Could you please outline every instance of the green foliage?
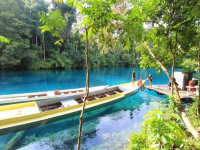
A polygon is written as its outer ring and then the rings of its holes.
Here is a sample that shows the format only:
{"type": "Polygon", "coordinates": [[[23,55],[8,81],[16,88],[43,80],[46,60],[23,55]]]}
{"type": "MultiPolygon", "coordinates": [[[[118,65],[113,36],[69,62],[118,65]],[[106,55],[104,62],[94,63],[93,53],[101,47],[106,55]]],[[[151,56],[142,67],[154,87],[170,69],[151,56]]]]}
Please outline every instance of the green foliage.
{"type": "Polygon", "coordinates": [[[194,126],[194,127],[199,128],[198,131],[200,128],[199,129],[200,125],[200,118],[197,114],[197,98],[199,97],[195,97],[194,99],[195,103],[194,101],[190,107],[190,105],[186,106],[189,107],[188,114],[189,117],[191,121],[194,126]]]}
{"type": "Polygon", "coordinates": [[[5,43],[9,43],[9,40],[6,38],[2,36],[0,36],[0,42],[5,43]]]}
{"type": "Polygon", "coordinates": [[[150,150],[152,148],[148,148],[146,144],[146,137],[147,139],[146,134],[141,133],[137,134],[138,133],[133,133],[130,138],[129,141],[130,139],[129,149],[132,150],[146,150],[144,149],[148,150],[146,149],[150,150]]]}
{"type": "MultiPolygon", "coordinates": [[[[85,59],[85,44],[83,40],[84,36],[79,33],[79,31],[72,30],[72,26],[76,21],[76,11],[74,7],[70,7],[65,3],[58,3],[54,0],[52,9],[48,11],[48,4],[43,0],[35,0],[29,1],[21,0],[17,1],[11,0],[2,0],[0,7],[1,14],[0,15],[0,31],[2,36],[8,38],[10,42],[9,44],[3,43],[0,42],[0,68],[6,70],[29,69],[27,70],[46,69],[50,69],[57,68],[61,69],[80,68],[86,68],[84,63],[85,59]],[[39,27],[43,27],[41,29],[46,32],[41,34],[39,27]],[[61,45],[55,45],[55,41],[59,44],[64,43],[61,45]],[[41,22],[45,23],[43,26],[41,22]],[[53,32],[53,37],[51,32],[53,32]]],[[[126,66],[130,66],[137,65],[139,61],[139,56],[135,51],[135,47],[129,47],[129,51],[123,51],[123,44],[119,43],[115,44],[115,38],[112,36],[116,30],[115,29],[115,21],[122,19],[113,6],[118,1],[108,1],[99,0],[91,3],[88,1],[82,2],[84,1],[74,1],[74,4],[84,11],[80,12],[85,16],[84,23],[80,26],[87,25],[92,25],[89,31],[92,40],[90,46],[91,68],[126,66]],[[96,41],[98,37],[99,42],[96,41]]]]}
{"type": "Polygon", "coordinates": [[[145,115],[145,119],[142,124],[142,130],[139,134],[133,133],[130,139],[130,141],[129,148],[133,150],[146,149],[172,149],[172,147],[177,148],[184,149],[188,149],[188,150],[192,147],[198,146],[198,144],[195,144],[195,140],[188,138],[184,131],[185,130],[181,126],[180,118],[174,110],[175,106],[177,108],[176,104],[174,103],[173,98],[169,98],[171,99],[170,105],[163,104],[163,102],[159,104],[156,103],[156,108],[150,111],[145,115]],[[169,106],[168,108],[166,107],[169,106]],[[187,142],[190,141],[189,143],[187,142]]]}
{"type": "Polygon", "coordinates": [[[62,41],[63,43],[63,38],[62,40],[60,33],[61,35],[61,32],[66,25],[66,20],[64,20],[62,15],[61,14],[59,10],[55,10],[55,11],[50,12],[48,16],[47,16],[43,11],[41,15],[40,22],[41,22],[46,25],[43,25],[45,26],[40,27],[42,33],[49,31],[54,37],[59,37],[61,38],[54,43],[57,44],[61,45],[62,41]]]}
{"type": "Polygon", "coordinates": [[[194,25],[197,23],[196,17],[198,11],[196,5],[198,1],[196,0],[191,2],[181,1],[180,0],[178,4],[175,0],[170,1],[160,0],[162,1],[152,0],[141,0],[137,1],[131,1],[133,7],[128,11],[125,18],[123,21],[125,25],[121,30],[119,38],[120,42],[124,43],[125,47],[129,48],[131,46],[137,43],[137,50],[141,55],[140,60],[141,60],[140,64],[143,68],[148,67],[154,67],[158,68],[156,63],[152,61],[152,57],[149,57],[148,51],[143,44],[143,41],[146,41],[150,46],[153,52],[159,60],[165,66],[169,67],[172,65],[173,53],[175,58],[179,63],[183,61],[186,56],[187,55],[183,55],[190,50],[196,43],[191,41],[195,38],[197,39],[196,34],[196,30],[197,26],[194,25]],[[190,17],[192,12],[194,18],[190,17]],[[129,33],[134,32],[134,35],[129,33]]]}
{"type": "Polygon", "coordinates": [[[195,59],[189,58],[188,59],[184,59],[181,65],[181,67],[184,69],[182,70],[186,72],[195,71],[193,70],[197,71],[198,69],[198,63],[195,59]]]}
{"type": "Polygon", "coordinates": [[[7,1],[8,0],[3,0],[1,1],[0,10],[1,14],[0,15],[0,27],[1,35],[8,38],[10,40],[10,44],[1,44],[0,42],[0,54],[1,52],[0,59],[0,64],[1,68],[10,68],[14,66],[16,66],[20,64],[22,59],[24,58],[27,52],[26,51],[29,47],[30,28],[32,25],[28,23],[26,15],[28,12],[24,2],[22,1],[15,1],[11,0],[7,1]]]}
{"type": "Polygon", "coordinates": [[[129,66],[132,62],[132,56],[129,54],[125,54],[122,56],[122,60],[124,64],[124,66],[129,66]]]}

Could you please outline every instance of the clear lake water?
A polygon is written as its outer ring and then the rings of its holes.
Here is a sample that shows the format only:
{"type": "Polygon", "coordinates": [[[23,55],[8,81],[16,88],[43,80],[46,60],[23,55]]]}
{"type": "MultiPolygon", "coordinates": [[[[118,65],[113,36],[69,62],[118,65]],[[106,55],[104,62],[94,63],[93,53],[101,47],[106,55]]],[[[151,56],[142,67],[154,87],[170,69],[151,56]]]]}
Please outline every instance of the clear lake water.
{"type": "MultiPolygon", "coordinates": [[[[153,107],[153,102],[158,102],[168,97],[164,95],[158,95],[156,92],[145,89],[144,91],[140,91],[136,94],[125,99],[119,102],[91,112],[85,113],[83,127],[81,149],[84,150],[119,150],[125,148],[129,143],[128,139],[131,135],[132,132],[139,132],[141,128],[141,122],[144,120],[143,115],[153,107]]],[[[41,126],[1,136],[0,137],[0,149],[4,149],[8,148],[13,139],[17,142],[9,149],[32,150],[71,150],[76,149],[79,123],[79,116],[74,116],[76,117],[69,118],[41,126]],[[17,135],[22,135],[17,139],[13,138],[17,135]]],[[[86,76],[86,70],[49,70],[47,71],[10,71],[0,72],[0,95],[48,91],[53,91],[57,89],[61,90],[65,89],[80,88],[85,86],[86,76]]],[[[94,69],[90,71],[90,86],[111,85],[109,86],[130,82],[132,80],[131,76],[133,68],[127,67],[120,68],[112,68],[94,69]]],[[[136,68],[136,80],[142,79],[146,79],[151,72],[153,79],[153,84],[168,84],[168,79],[164,72],[157,74],[156,69],[142,69],[136,68]]]]}

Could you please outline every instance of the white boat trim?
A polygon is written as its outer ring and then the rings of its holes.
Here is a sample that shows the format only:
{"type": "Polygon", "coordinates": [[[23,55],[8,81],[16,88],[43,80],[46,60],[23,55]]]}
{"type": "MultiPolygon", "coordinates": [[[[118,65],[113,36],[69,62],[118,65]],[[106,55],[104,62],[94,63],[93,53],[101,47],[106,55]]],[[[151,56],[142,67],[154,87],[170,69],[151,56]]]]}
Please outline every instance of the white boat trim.
{"type": "MultiPolygon", "coordinates": [[[[14,103],[26,102],[37,101],[49,99],[67,99],[65,98],[70,97],[76,95],[84,94],[85,90],[85,88],[76,88],[78,89],[61,90],[58,91],[62,94],[58,95],[55,95],[55,91],[40,92],[30,93],[19,94],[5,95],[0,95],[0,105],[2,105],[14,103]],[[36,96],[32,98],[30,98],[28,97],[32,95],[36,96]],[[72,93],[71,91],[77,91],[76,93],[72,93]],[[64,94],[65,92],[69,92],[68,94],[64,94]],[[41,97],[38,95],[47,95],[45,96],[41,96],[41,97]]],[[[89,90],[91,92],[103,89],[105,89],[109,86],[107,85],[104,86],[90,87],[89,90]]]]}

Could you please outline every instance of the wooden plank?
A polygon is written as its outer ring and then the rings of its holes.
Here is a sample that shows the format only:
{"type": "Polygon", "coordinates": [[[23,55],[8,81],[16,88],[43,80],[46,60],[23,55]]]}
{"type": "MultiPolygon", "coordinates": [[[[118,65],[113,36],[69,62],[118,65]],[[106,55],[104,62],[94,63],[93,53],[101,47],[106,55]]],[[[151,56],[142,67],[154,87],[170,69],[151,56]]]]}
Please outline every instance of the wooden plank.
{"type": "MultiPolygon", "coordinates": [[[[169,90],[167,85],[153,85],[152,88],[151,88],[147,86],[144,87],[150,90],[153,90],[161,94],[168,95],[168,96],[171,95],[171,90],[169,90]]],[[[179,93],[181,98],[185,98],[188,97],[193,98],[195,94],[195,92],[191,93],[190,91],[189,96],[187,91],[179,90],[179,93]]]]}

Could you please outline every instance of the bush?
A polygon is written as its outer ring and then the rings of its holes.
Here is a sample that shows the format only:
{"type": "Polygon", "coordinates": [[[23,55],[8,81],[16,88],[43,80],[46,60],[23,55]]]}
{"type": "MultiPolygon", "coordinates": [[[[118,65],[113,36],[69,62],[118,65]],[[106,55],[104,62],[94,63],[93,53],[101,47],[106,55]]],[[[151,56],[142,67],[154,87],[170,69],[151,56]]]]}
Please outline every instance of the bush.
{"type": "Polygon", "coordinates": [[[155,108],[147,113],[144,117],[146,118],[142,123],[142,131],[138,134],[133,133],[130,139],[129,149],[134,149],[164,149],[162,150],[175,149],[177,148],[187,150],[196,147],[195,149],[200,147],[195,143],[196,141],[184,133],[184,128],[181,128],[180,124],[182,124],[181,119],[174,110],[174,109],[177,105],[171,104],[174,103],[173,98],[171,98],[170,103],[170,105],[167,104],[157,103],[156,108],[155,108]]]}

